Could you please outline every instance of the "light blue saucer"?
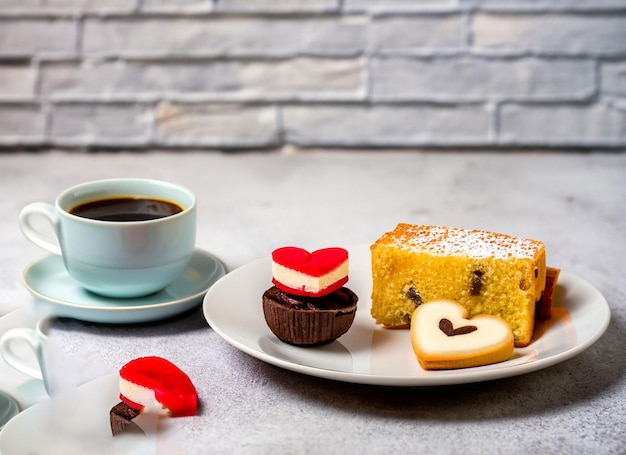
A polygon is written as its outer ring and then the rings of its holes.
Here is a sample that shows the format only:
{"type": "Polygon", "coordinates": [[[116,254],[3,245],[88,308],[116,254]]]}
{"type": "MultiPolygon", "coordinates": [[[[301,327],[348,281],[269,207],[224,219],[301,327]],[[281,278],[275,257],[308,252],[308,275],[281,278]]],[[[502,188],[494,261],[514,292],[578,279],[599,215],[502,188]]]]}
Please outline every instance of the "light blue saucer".
{"type": "Polygon", "coordinates": [[[19,413],[19,408],[16,402],[10,397],[4,393],[0,391],[0,429],[12,418],[19,413]]]}
{"type": "Polygon", "coordinates": [[[163,319],[183,312],[199,304],[209,287],[225,274],[224,266],[218,259],[209,253],[200,249],[195,249],[187,269],[176,281],[161,291],[144,297],[124,299],[105,297],[86,291],[74,282],[65,269],[62,258],[55,255],[45,257],[26,266],[22,275],[23,283],[30,292],[50,307],[50,312],[57,315],[91,322],[108,323],[137,323],[163,319]]]}

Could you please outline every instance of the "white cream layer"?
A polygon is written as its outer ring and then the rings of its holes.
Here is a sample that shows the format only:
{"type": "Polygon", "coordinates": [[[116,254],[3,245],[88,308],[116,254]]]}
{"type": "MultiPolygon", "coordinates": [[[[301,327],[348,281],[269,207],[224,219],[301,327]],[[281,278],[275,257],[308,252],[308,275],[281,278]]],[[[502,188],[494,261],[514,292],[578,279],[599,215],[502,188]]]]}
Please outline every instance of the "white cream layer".
{"type": "Polygon", "coordinates": [[[136,403],[144,406],[144,410],[142,412],[164,415],[169,415],[170,411],[166,408],[156,399],[154,390],[144,387],[120,377],[119,388],[121,394],[130,400],[136,403]]]}
{"type": "Polygon", "coordinates": [[[348,275],[349,267],[349,260],[346,260],[335,269],[328,273],[318,277],[309,275],[281,265],[272,260],[272,274],[275,279],[289,288],[303,290],[307,292],[316,292],[325,288],[340,280],[348,275]]]}

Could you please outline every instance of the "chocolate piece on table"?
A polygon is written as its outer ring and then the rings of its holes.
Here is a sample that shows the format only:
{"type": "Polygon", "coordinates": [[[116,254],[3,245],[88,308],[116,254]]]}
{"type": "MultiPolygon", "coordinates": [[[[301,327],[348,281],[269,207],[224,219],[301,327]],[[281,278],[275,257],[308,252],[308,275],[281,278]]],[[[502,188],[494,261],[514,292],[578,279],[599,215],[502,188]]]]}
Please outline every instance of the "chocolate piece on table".
{"type": "Polygon", "coordinates": [[[111,409],[110,414],[110,424],[113,437],[114,436],[119,433],[123,431],[130,425],[132,420],[140,414],[140,411],[137,410],[130,407],[124,402],[120,402],[111,409]]]}

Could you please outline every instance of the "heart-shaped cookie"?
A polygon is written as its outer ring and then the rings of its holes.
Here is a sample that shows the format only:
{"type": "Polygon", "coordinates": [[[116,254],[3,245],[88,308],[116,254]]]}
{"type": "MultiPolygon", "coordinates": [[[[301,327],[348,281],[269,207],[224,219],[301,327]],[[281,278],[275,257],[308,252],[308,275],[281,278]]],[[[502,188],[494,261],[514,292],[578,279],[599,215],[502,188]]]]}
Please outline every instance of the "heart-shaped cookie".
{"type": "Polygon", "coordinates": [[[420,363],[424,369],[446,369],[471,367],[500,362],[509,359],[513,351],[514,341],[511,328],[504,320],[499,317],[491,315],[479,315],[467,320],[468,312],[462,305],[451,301],[440,300],[426,303],[421,305],[414,311],[411,321],[411,340],[414,351],[420,363]]]}
{"type": "Polygon", "coordinates": [[[288,246],[274,250],[272,254],[272,282],[284,292],[304,296],[321,296],[329,293],[339,288],[348,281],[348,253],[345,249],[336,247],[320,249],[311,253],[299,247],[288,246]]]}

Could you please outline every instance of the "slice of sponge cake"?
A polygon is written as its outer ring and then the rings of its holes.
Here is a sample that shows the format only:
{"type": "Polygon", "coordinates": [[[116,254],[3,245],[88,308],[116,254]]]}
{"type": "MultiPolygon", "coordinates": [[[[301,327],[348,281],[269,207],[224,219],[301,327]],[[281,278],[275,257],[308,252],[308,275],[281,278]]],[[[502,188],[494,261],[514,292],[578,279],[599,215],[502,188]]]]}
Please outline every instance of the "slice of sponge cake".
{"type": "Polygon", "coordinates": [[[512,329],[516,346],[525,346],[530,343],[534,327],[536,303],[540,300],[546,284],[546,269],[545,246],[541,241],[520,238],[498,233],[441,226],[414,225],[401,223],[394,230],[383,235],[371,246],[372,276],[373,280],[371,313],[376,322],[390,328],[404,328],[409,326],[411,317],[416,307],[425,302],[438,299],[454,300],[464,306],[469,311],[469,317],[478,314],[491,314],[499,316],[507,322],[512,329]]]}

